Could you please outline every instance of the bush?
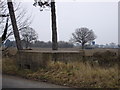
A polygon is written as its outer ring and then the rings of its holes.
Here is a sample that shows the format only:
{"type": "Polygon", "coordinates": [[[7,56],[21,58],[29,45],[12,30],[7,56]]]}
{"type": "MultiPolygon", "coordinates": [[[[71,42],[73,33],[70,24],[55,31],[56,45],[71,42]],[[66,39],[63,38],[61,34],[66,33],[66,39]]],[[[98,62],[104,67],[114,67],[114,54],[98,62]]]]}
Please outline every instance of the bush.
{"type": "Polygon", "coordinates": [[[8,74],[12,74],[13,75],[17,74],[18,68],[16,65],[16,64],[15,60],[7,58],[3,58],[2,63],[2,72],[8,74]]]}
{"type": "Polygon", "coordinates": [[[97,52],[93,54],[93,59],[98,61],[99,65],[106,66],[112,66],[118,63],[117,60],[118,62],[118,58],[116,53],[111,51],[108,51],[104,52],[97,52]]]}

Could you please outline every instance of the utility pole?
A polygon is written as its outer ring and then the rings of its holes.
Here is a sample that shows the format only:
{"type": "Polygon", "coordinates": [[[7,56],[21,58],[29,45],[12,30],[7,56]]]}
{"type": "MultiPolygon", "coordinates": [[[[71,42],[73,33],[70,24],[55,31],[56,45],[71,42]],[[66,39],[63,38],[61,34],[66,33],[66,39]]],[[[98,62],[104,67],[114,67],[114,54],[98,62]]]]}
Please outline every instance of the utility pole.
{"type": "Polygon", "coordinates": [[[20,38],[18,29],[16,20],[15,16],[14,9],[13,5],[12,0],[7,0],[7,3],[9,11],[10,16],[13,29],[14,35],[16,42],[17,48],[18,50],[22,50],[23,48],[22,47],[20,38]]]}

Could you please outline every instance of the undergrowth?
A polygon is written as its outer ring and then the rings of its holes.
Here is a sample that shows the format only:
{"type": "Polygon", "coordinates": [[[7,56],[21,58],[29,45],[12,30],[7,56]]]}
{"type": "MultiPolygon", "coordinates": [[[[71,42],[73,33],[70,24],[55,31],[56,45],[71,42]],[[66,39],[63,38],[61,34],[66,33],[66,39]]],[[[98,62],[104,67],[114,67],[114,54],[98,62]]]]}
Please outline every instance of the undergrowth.
{"type": "Polygon", "coordinates": [[[70,87],[91,88],[118,88],[118,78],[119,80],[118,73],[118,66],[115,66],[107,68],[103,68],[98,66],[94,67],[90,67],[92,66],[88,63],[85,64],[81,62],[70,62],[66,64],[62,62],[56,61],[58,62],[50,61],[48,64],[46,68],[40,68],[36,71],[34,71],[26,69],[19,69],[16,65],[16,64],[15,60],[7,59],[3,60],[3,64],[2,62],[3,68],[2,67],[3,73],[7,74],[18,75],[23,77],[29,79],[35,80],[48,82],[56,84],[70,86],[70,87]]]}

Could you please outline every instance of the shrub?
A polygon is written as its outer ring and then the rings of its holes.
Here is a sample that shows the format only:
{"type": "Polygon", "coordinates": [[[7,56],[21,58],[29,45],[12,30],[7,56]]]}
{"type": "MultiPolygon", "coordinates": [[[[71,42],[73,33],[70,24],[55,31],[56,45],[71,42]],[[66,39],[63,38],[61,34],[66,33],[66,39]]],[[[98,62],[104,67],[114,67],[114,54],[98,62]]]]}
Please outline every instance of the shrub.
{"type": "Polygon", "coordinates": [[[104,52],[97,52],[93,54],[94,61],[95,60],[97,60],[99,64],[99,65],[104,66],[112,66],[118,63],[117,60],[118,62],[118,58],[116,53],[111,51],[108,51],[104,52]]]}
{"type": "Polygon", "coordinates": [[[16,65],[16,61],[12,59],[7,58],[3,58],[2,63],[2,71],[3,73],[15,75],[17,73],[18,69],[16,65]]]}

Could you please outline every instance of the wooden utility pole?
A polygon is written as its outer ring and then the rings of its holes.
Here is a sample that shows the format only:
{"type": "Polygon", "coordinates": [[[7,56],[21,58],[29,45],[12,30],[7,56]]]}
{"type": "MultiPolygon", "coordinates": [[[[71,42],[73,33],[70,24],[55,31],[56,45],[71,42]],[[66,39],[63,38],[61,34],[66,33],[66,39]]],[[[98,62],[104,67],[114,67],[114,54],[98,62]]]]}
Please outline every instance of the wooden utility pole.
{"type": "Polygon", "coordinates": [[[22,47],[20,38],[18,29],[15,16],[13,5],[12,0],[7,0],[7,3],[9,11],[10,16],[13,29],[15,39],[17,48],[18,50],[22,50],[23,48],[22,47]]]}
{"type": "Polygon", "coordinates": [[[52,49],[54,50],[58,50],[57,36],[57,31],[56,18],[56,14],[55,5],[55,1],[53,0],[51,0],[51,16],[52,20],[51,18],[52,22],[52,49]]]}

